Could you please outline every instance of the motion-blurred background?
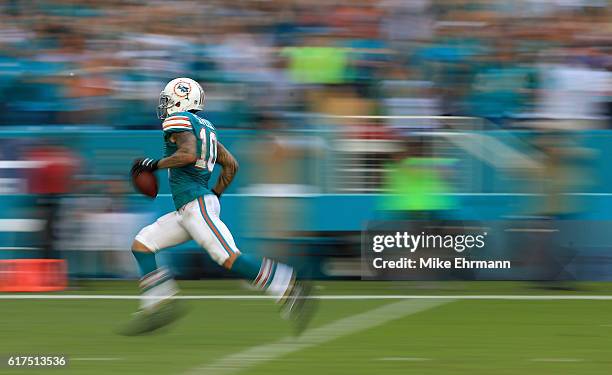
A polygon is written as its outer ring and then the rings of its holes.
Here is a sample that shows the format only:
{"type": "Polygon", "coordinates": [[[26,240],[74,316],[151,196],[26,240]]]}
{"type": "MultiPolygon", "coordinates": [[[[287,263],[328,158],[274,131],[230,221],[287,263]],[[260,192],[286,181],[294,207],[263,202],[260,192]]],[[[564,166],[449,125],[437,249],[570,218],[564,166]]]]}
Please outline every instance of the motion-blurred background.
{"type": "MultiPolygon", "coordinates": [[[[318,277],[359,277],[360,230],[373,219],[501,220],[525,227],[551,229],[559,220],[575,220],[575,233],[583,233],[571,252],[572,278],[595,280],[612,279],[609,226],[612,215],[611,55],[612,27],[608,0],[479,0],[352,0],[120,1],[4,0],[0,6],[0,259],[53,258],[66,260],[70,277],[136,278],[137,274],[129,249],[134,233],[157,217],[173,209],[164,175],[160,173],[161,194],[154,202],[135,194],[127,179],[131,160],[139,156],[160,157],[162,137],[155,109],[160,90],[172,78],[186,76],[199,81],[207,92],[206,115],[219,129],[221,142],[237,155],[242,170],[222,201],[222,218],[232,230],[241,249],[310,264],[318,277]]],[[[220,276],[220,271],[192,242],[161,254],[180,278],[197,278],[220,276]]],[[[516,247],[501,243],[498,250],[511,256],[516,247]]]]}

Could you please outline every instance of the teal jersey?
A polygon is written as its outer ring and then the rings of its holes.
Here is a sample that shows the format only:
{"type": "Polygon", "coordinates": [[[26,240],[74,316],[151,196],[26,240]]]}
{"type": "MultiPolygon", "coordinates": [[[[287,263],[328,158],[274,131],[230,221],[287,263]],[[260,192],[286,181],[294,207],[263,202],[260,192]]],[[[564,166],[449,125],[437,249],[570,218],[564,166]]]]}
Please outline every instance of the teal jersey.
{"type": "Polygon", "coordinates": [[[164,136],[164,157],[170,156],[177,151],[177,145],[171,141],[171,134],[181,132],[191,132],[196,137],[197,145],[197,161],[193,164],[177,168],[169,168],[169,183],[176,210],[187,203],[211,192],[208,185],[216,162],[217,154],[217,133],[213,125],[207,120],[189,112],[179,112],[165,119],[162,125],[164,136]]]}

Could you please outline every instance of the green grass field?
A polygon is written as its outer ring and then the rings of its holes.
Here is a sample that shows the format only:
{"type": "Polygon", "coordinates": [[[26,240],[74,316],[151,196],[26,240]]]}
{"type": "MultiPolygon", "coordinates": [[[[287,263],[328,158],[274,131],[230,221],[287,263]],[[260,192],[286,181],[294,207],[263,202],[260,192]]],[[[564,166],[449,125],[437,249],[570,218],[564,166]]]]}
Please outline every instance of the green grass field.
{"type": "MultiPolygon", "coordinates": [[[[442,300],[422,299],[400,300],[322,300],[311,328],[298,341],[291,337],[290,325],[279,317],[272,301],[255,299],[216,300],[188,300],[189,314],[170,328],[158,334],[140,337],[121,337],[113,332],[137,307],[137,300],[45,300],[22,300],[2,299],[0,313],[0,355],[64,354],[71,358],[68,368],[52,369],[12,369],[0,366],[0,372],[31,374],[244,374],[494,374],[612,374],[612,300],[442,300]]],[[[451,282],[429,283],[320,282],[319,295],[592,295],[612,295],[612,283],[581,284],[578,292],[534,290],[524,283],[473,283],[451,282]]],[[[257,295],[233,281],[182,282],[183,295],[257,295]]],[[[88,282],[64,294],[97,294],[132,295],[137,293],[135,282],[88,282]]]]}

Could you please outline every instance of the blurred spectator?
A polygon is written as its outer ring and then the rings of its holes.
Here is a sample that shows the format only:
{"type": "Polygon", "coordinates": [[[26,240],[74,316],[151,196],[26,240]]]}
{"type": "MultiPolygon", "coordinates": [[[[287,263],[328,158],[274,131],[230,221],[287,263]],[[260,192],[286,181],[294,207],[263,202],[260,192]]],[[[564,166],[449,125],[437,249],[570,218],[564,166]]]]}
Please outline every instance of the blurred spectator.
{"type": "Polygon", "coordinates": [[[507,126],[513,118],[609,117],[603,105],[608,102],[610,56],[606,47],[610,37],[604,2],[552,2],[528,1],[509,5],[491,1],[370,0],[323,2],[245,0],[229,4],[221,1],[198,3],[180,0],[172,2],[80,2],[57,0],[30,2],[7,2],[0,6],[0,92],[9,99],[0,104],[0,124],[15,125],[71,124],[137,128],[157,128],[154,113],[156,96],[165,81],[175,76],[189,76],[202,81],[209,90],[209,115],[221,127],[245,126],[265,111],[289,112],[306,108],[320,110],[312,101],[329,93],[328,85],[348,85],[362,98],[374,101],[372,109],[376,114],[407,115],[466,115],[486,118],[507,126]],[[400,86],[413,82],[425,89],[407,96],[400,86]]]}
{"type": "Polygon", "coordinates": [[[27,169],[28,193],[35,196],[34,208],[37,217],[44,222],[44,228],[41,237],[41,247],[44,253],[44,258],[52,259],[60,257],[55,250],[57,238],[57,224],[61,198],[73,190],[73,179],[79,165],[77,157],[66,147],[49,143],[43,143],[32,147],[23,158],[32,164],[32,168],[27,169]]]}
{"type": "Polygon", "coordinates": [[[550,51],[546,59],[539,68],[540,80],[543,84],[538,100],[537,114],[543,118],[557,120],[552,125],[557,129],[576,129],[585,128],[584,121],[604,117],[606,109],[607,95],[612,85],[612,77],[610,73],[600,68],[594,59],[593,52],[586,49],[566,49],[564,50],[550,51]]]}
{"type": "Polygon", "coordinates": [[[496,51],[492,54],[482,58],[476,69],[470,93],[467,98],[467,114],[472,116],[485,118],[502,126],[506,120],[524,112],[527,107],[527,102],[530,98],[530,92],[533,88],[534,82],[533,73],[530,68],[523,66],[519,63],[511,45],[505,44],[496,47],[496,51]]]}
{"type": "Polygon", "coordinates": [[[381,207],[396,220],[408,220],[423,219],[428,220],[449,219],[450,213],[456,206],[455,197],[452,196],[452,188],[448,181],[448,175],[456,161],[451,158],[436,157],[428,148],[431,144],[431,140],[424,139],[419,136],[411,136],[405,142],[404,151],[396,155],[396,160],[388,166],[385,178],[386,191],[390,193],[383,197],[381,207]]]}

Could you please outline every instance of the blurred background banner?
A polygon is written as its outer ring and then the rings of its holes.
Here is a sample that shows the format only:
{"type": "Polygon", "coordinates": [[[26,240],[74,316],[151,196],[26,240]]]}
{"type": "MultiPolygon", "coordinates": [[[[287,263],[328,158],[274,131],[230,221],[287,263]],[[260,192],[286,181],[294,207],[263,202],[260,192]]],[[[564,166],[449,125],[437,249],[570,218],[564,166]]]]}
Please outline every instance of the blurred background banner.
{"type": "MultiPolygon", "coordinates": [[[[0,259],[46,258],[66,260],[70,277],[137,277],[129,247],[134,234],[157,217],[173,209],[165,175],[158,172],[162,190],[155,201],[136,195],[129,184],[128,171],[134,157],[161,155],[162,136],[155,110],[159,93],[168,80],[184,75],[200,81],[206,92],[206,114],[219,130],[221,142],[237,156],[242,169],[223,199],[222,217],[235,235],[239,248],[311,267],[317,277],[360,278],[360,232],[370,220],[503,220],[519,227],[533,222],[575,226],[576,237],[588,229],[606,232],[612,211],[611,44],[610,8],[605,0],[539,1],[356,0],[346,1],[255,0],[195,2],[30,0],[1,2],[0,11],[0,259]]],[[[574,260],[572,277],[587,280],[612,280],[611,249],[607,241],[594,234],[574,260]]],[[[224,273],[191,242],[159,255],[182,278],[223,277],[224,273]]],[[[500,247],[512,252],[514,239],[507,238],[500,247]]]]}

